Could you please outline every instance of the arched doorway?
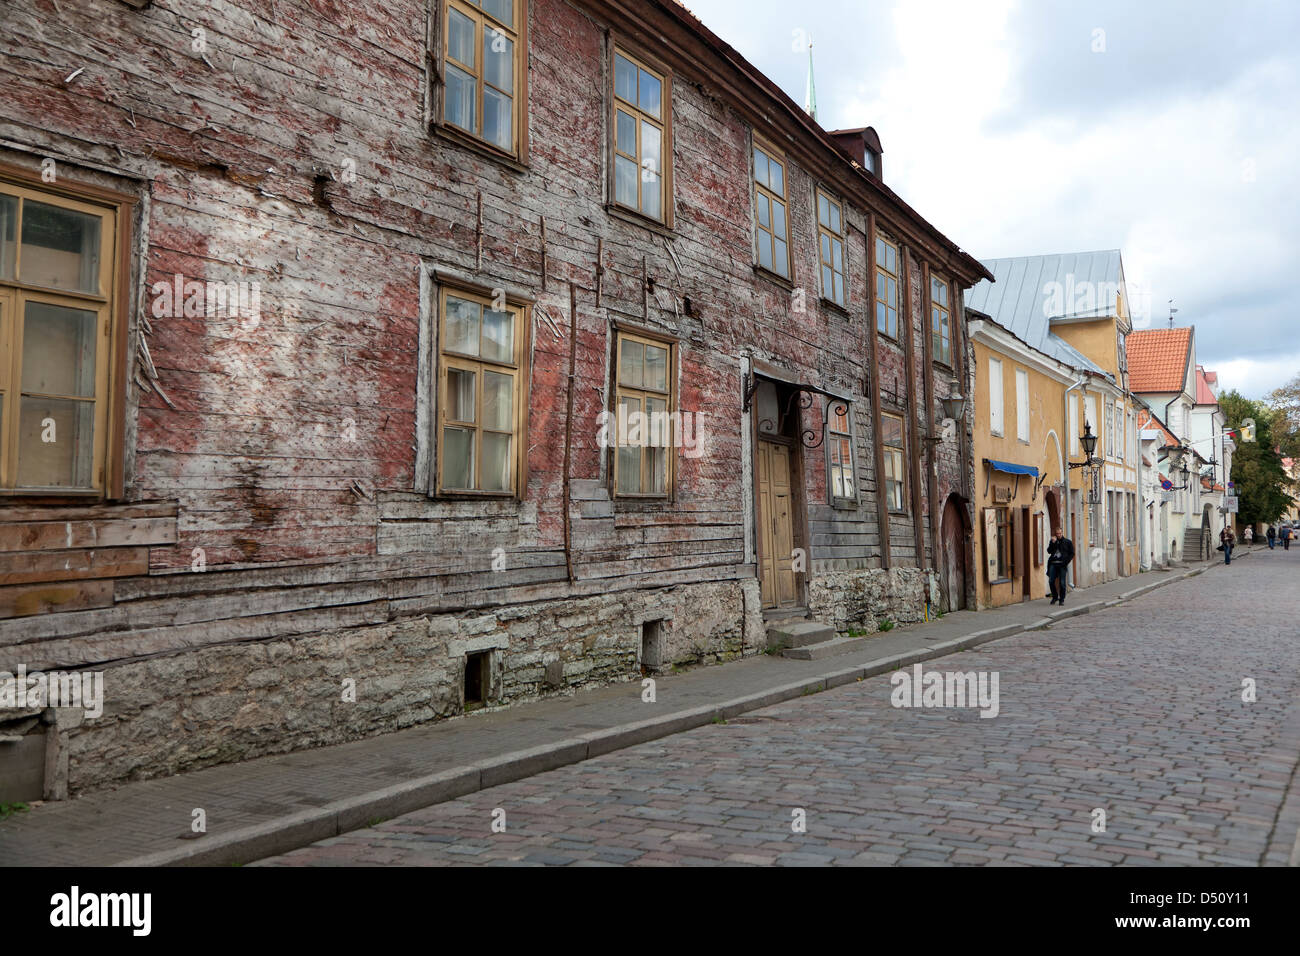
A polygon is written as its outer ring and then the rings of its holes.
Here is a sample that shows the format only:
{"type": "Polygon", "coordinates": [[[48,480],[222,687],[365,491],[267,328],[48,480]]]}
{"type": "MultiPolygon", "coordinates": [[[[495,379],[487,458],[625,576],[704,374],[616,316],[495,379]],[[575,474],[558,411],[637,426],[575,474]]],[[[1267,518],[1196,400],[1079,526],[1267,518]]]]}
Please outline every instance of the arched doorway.
{"type": "Polygon", "coordinates": [[[968,517],[963,499],[954,492],[946,500],[941,521],[942,559],[941,580],[941,598],[944,612],[966,608],[966,587],[967,577],[966,542],[968,529],[968,517]]]}

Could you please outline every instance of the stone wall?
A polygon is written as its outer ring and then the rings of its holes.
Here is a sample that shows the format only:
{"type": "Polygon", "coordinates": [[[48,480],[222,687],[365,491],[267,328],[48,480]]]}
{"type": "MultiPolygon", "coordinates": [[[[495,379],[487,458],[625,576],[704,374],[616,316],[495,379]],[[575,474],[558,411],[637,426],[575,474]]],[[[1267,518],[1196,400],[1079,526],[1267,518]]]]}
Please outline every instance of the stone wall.
{"type": "Polygon", "coordinates": [[[927,603],[937,608],[939,601],[939,582],[934,570],[909,567],[898,567],[885,570],[880,569],[826,574],[809,579],[808,600],[810,616],[832,626],[842,635],[851,631],[877,632],[885,619],[900,625],[924,620],[927,603]]]}
{"type": "Polygon", "coordinates": [[[762,652],[765,644],[756,580],[727,583],[691,585],[458,614],[435,615],[290,639],[219,646],[105,668],[104,714],[67,729],[61,747],[66,756],[67,790],[76,793],[130,780],[144,779],[245,759],[364,738],[463,713],[463,678],[466,653],[489,650],[492,670],[488,707],[571,691],[578,686],[640,679],[641,624],[662,620],[663,666],[719,662],[762,652]],[[344,681],[355,681],[355,702],[344,701],[344,681]]]}

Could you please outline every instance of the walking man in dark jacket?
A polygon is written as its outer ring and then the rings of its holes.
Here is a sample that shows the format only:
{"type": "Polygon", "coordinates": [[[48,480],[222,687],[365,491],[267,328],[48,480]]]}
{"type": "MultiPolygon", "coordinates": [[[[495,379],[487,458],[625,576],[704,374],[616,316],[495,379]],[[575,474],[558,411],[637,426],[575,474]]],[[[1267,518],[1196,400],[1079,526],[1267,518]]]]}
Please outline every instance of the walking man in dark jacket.
{"type": "Polygon", "coordinates": [[[1059,527],[1053,529],[1051,541],[1047,549],[1049,557],[1047,570],[1049,589],[1052,595],[1051,605],[1063,605],[1067,587],[1067,569],[1075,554],[1073,543],[1063,535],[1059,527]]]}
{"type": "Polygon", "coordinates": [[[1273,550],[1275,546],[1275,541],[1277,533],[1276,528],[1272,525],[1270,525],[1267,530],[1267,536],[1266,534],[1269,549],[1273,550]]]}
{"type": "Polygon", "coordinates": [[[1225,524],[1220,534],[1221,546],[1225,556],[1225,565],[1230,564],[1232,551],[1235,545],[1235,536],[1231,528],[1225,524]]]}

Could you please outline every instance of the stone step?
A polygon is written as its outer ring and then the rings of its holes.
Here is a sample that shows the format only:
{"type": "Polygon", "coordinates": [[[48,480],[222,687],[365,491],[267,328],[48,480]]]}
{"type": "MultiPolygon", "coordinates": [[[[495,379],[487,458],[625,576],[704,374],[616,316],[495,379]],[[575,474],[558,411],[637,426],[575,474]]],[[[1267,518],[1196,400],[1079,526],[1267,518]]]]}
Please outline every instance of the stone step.
{"type": "Polygon", "coordinates": [[[769,647],[779,646],[789,648],[829,641],[835,637],[835,629],[819,622],[803,620],[793,620],[770,624],[767,629],[769,647]]]}
{"type": "Polygon", "coordinates": [[[828,641],[804,646],[789,648],[782,652],[783,657],[798,660],[817,660],[858,650],[869,642],[870,637],[837,637],[828,641]]]}

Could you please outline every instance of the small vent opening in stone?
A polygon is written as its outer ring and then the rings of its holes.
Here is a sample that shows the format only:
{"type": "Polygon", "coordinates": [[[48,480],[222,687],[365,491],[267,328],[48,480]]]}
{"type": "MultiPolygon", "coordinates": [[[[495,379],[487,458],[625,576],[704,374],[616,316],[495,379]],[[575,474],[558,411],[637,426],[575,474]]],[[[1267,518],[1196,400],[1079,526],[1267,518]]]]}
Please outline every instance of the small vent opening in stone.
{"type": "Polygon", "coordinates": [[[488,675],[487,670],[489,658],[488,652],[470,652],[466,657],[464,679],[464,710],[469,711],[483,706],[486,698],[486,690],[488,686],[488,675]]]}
{"type": "Polygon", "coordinates": [[[663,620],[658,620],[644,622],[641,626],[641,670],[644,677],[657,673],[663,667],[663,620]]]}

